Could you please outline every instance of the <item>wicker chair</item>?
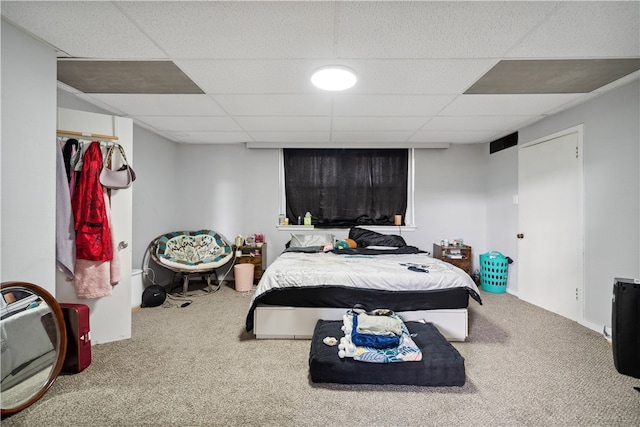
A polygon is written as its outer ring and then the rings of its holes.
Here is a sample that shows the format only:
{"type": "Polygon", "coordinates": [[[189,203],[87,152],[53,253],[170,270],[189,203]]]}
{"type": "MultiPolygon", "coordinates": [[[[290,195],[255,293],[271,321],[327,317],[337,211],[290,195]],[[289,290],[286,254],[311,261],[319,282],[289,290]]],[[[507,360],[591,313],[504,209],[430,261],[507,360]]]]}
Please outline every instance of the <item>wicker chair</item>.
{"type": "Polygon", "coordinates": [[[195,231],[177,231],[168,233],[158,237],[150,244],[150,255],[157,264],[173,272],[183,276],[183,296],[187,293],[189,282],[189,277],[195,275],[206,277],[208,290],[212,292],[211,274],[234,259],[231,246],[224,237],[214,231],[203,229],[195,231]]]}

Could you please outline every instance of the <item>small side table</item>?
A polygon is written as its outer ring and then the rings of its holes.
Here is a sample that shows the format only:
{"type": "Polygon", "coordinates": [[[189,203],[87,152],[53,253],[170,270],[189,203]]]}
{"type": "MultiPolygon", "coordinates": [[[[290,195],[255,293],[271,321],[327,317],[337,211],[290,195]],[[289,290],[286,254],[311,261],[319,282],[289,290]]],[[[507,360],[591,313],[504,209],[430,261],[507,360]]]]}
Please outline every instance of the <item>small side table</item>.
{"type": "Polygon", "coordinates": [[[239,247],[233,246],[234,253],[239,250],[242,254],[236,258],[236,263],[250,263],[255,265],[254,274],[254,283],[260,280],[265,269],[266,269],[267,255],[267,244],[263,242],[262,246],[248,246],[244,245],[239,247]]]}
{"type": "Polygon", "coordinates": [[[452,245],[446,246],[442,246],[434,242],[433,247],[433,257],[454,265],[462,269],[470,276],[472,275],[472,249],[469,245],[457,246],[452,245]],[[460,257],[454,254],[459,251],[460,257]]]}

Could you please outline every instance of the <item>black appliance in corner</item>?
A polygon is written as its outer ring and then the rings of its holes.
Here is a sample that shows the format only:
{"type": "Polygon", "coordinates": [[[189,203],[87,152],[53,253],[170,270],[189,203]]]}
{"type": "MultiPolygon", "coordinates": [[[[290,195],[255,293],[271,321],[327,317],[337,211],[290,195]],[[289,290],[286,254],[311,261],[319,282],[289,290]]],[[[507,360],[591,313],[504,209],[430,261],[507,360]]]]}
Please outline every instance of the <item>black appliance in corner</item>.
{"type": "Polygon", "coordinates": [[[612,341],[614,364],[619,373],[640,379],[640,280],[615,278],[613,288],[612,311],[612,341]]]}

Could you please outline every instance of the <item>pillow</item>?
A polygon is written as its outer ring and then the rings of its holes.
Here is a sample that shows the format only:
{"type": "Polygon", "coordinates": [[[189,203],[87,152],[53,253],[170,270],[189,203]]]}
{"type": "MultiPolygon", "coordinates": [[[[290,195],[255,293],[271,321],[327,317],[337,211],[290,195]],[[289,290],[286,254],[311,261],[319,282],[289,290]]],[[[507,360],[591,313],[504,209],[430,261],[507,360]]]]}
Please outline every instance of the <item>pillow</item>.
{"type": "Polygon", "coordinates": [[[333,245],[334,241],[334,235],[330,234],[311,234],[307,235],[303,234],[291,234],[290,247],[321,247],[327,244],[333,245]]]}
{"type": "Polygon", "coordinates": [[[373,231],[357,227],[350,228],[349,239],[354,239],[359,247],[378,246],[401,247],[406,246],[406,242],[401,236],[395,235],[387,235],[373,231]]]}

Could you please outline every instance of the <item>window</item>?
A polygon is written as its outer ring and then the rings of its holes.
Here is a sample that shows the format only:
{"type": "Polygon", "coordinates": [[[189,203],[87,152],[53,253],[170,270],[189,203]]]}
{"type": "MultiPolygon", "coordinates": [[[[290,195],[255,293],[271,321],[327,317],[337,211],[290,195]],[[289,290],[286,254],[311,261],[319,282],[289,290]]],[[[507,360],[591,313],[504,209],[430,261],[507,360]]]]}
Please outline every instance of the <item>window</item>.
{"type": "Polygon", "coordinates": [[[413,168],[413,150],[405,149],[283,149],[281,159],[281,210],[290,220],[290,224],[296,224],[299,217],[303,217],[307,211],[312,214],[314,227],[350,227],[356,225],[394,225],[394,215],[402,215],[403,224],[412,220],[413,168]]]}

